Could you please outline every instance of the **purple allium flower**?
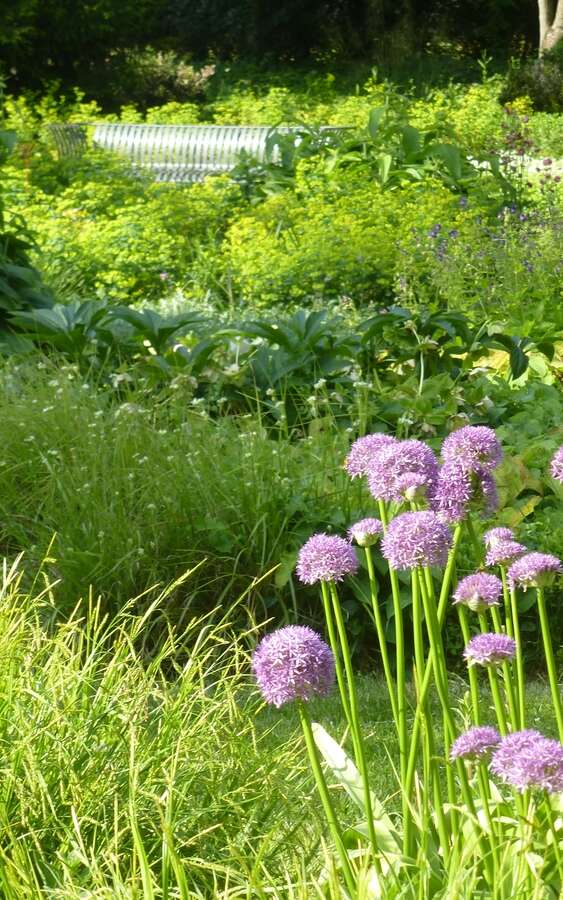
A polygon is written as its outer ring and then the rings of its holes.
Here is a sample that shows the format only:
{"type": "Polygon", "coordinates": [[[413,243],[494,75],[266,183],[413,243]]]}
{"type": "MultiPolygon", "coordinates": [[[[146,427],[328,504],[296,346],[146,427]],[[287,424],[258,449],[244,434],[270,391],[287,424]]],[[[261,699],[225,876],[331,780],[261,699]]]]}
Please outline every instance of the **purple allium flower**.
{"type": "Polygon", "coordinates": [[[403,498],[408,501],[413,501],[425,498],[427,494],[429,485],[428,479],[424,474],[414,471],[410,471],[399,476],[396,480],[397,493],[403,498]]]}
{"type": "Polygon", "coordinates": [[[467,606],[473,611],[480,612],[490,607],[499,605],[503,588],[500,579],[490,574],[479,572],[461,579],[453,596],[454,605],[462,604],[467,606]]]}
{"type": "Polygon", "coordinates": [[[401,502],[405,497],[407,491],[413,490],[418,497],[425,488],[429,495],[434,491],[438,473],[438,464],[434,453],[428,445],[421,441],[413,439],[397,442],[384,448],[372,458],[367,471],[370,492],[377,499],[401,502]]]}
{"type": "Polygon", "coordinates": [[[490,766],[491,772],[516,789],[521,792],[530,789],[544,790],[550,793],[563,791],[563,746],[559,741],[547,738],[536,730],[524,730],[505,736],[493,754],[490,766]]]}
{"type": "Polygon", "coordinates": [[[354,551],[348,542],[340,537],[319,533],[311,537],[300,549],[296,570],[298,578],[304,583],[313,584],[319,581],[341,581],[345,575],[356,573],[358,567],[358,562],[354,551]]]}
{"type": "Polygon", "coordinates": [[[252,669],[262,694],[267,703],[279,707],[296,699],[309,700],[316,696],[326,696],[333,686],[335,666],[332,651],[314,630],[306,626],[291,625],[279,629],[264,637],[254,652],[252,663],[252,669]]]}
{"type": "Polygon", "coordinates": [[[517,557],[527,553],[527,549],[524,545],[512,540],[501,540],[490,545],[484,562],[488,566],[505,566],[514,561],[517,557]]]}
{"type": "Polygon", "coordinates": [[[463,655],[469,665],[479,664],[485,667],[498,664],[512,659],[516,652],[516,642],[507,635],[499,633],[489,633],[485,634],[479,634],[470,640],[464,650],[463,655]]]}
{"type": "Polygon", "coordinates": [[[451,461],[459,463],[462,467],[470,471],[475,471],[478,466],[482,470],[490,471],[500,464],[503,455],[501,446],[493,430],[485,426],[465,426],[451,433],[444,441],[442,445],[441,455],[445,462],[451,461]]]}
{"type": "Polygon", "coordinates": [[[354,541],[360,546],[365,547],[373,545],[383,533],[383,526],[380,520],[376,518],[372,518],[368,517],[361,520],[352,525],[348,530],[348,534],[350,542],[354,541]]]}
{"type": "Polygon", "coordinates": [[[354,478],[366,474],[372,458],[383,448],[398,442],[393,436],[380,433],[376,433],[367,435],[356,440],[352,445],[345,462],[345,467],[349,475],[354,478]]]}
{"type": "Polygon", "coordinates": [[[556,452],[553,457],[550,464],[550,473],[552,478],[563,484],[563,445],[556,452]]]}
{"type": "Polygon", "coordinates": [[[511,528],[503,527],[496,527],[487,531],[484,535],[484,542],[487,549],[497,544],[501,541],[514,541],[514,533],[511,528]]]}
{"type": "Polygon", "coordinates": [[[420,566],[445,565],[451,543],[451,535],[449,530],[432,511],[403,513],[392,520],[382,541],[382,554],[388,561],[390,566],[396,569],[410,569],[420,566]]]}
{"type": "Polygon", "coordinates": [[[563,573],[561,562],[555,555],[536,552],[531,552],[522,556],[512,564],[508,570],[508,580],[512,589],[519,585],[524,591],[529,587],[544,587],[552,584],[557,574],[563,573]]]}
{"type": "Polygon", "coordinates": [[[499,733],[495,728],[487,726],[479,726],[471,728],[456,739],[453,743],[450,750],[450,759],[484,760],[490,753],[501,742],[501,737],[499,733]]]}
{"type": "Polygon", "coordinates": [[[496,486],[492,474],[481,466],[475,465],[473,470],[467,468],[458,461],[446,461],[440,470],[435,490],[431,498],[431,506],[446,522],[458,522],[465,518],[471,507],[484,508],[484,514],[490,514],[498,505],[496,486]]]}

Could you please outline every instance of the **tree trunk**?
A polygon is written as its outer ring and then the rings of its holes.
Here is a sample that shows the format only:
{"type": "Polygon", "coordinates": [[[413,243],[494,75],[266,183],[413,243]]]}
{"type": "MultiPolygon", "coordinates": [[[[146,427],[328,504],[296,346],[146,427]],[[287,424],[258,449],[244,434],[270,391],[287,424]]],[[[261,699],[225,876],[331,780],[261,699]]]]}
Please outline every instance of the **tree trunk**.
{"type": "Polygon", "coordinates": [[[540,58],[545,53],[553,49],[563,38],[563,0],[556,0],[556,6],[554,11],[552,0],[538,0],[539,16],[539,54],[540,58]]]}

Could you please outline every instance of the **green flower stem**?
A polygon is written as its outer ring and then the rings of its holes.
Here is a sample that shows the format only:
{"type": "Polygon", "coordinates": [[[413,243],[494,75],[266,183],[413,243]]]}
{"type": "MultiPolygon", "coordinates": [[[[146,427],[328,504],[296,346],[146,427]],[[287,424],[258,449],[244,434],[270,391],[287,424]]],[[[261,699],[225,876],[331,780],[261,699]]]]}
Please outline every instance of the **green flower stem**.
{"type": "Polygon", "coordinates": [[[520,728],[525,729],[525,691],[524,668],[521,636],[519,622],[519,618],[517,598],[515,591],[511,589],[510,594],[511,617],[512,619],[513,637],[516,643],[516,675],[518,702],[520,717],[520,728]]]}
{"type": "MultiPolygon", "coordinates": [[[[513,732],[523,727],[524,715],[524,709],[519,701],[517,705],[515,684],[514,671],[508,662],[504,662],[502,667],[505,691],[507,697],[510,715],[510,720],[513,732]]],[[[495,630],[499,633],[503,631],[499,613],[497,607],[492,607],[491,612],[495,630]]]]}
{"type": "Polygon", "coordinates": [[[507,571],[505,566],[501,566],[500,569],[503,588],[503,595],[505,615],[506,632],[509,637],[514,637],[514,633],[512,619],[511,602],[507,579],[507,571]]]}
{"type": "MultiPolygon", "coordinates": [[[[478,684],[476,672],[473,667],[468,667],[468,673],[474,723],[477,726],[481,724],[481,719],[478,684]]],[[[467,610],[463,604],[458,604],[457,607],[459,620],[465,646],[468,644],[471,636],[467,616],[467,610]]]]}
{"type": "MultiPolygon", "coordinates": [[[[508,732],[508,728],[505,707],[501,696],[496,668],[494,665],[486,666],[488,673],[489,681],[500,733],[504,737],[508,732]]],[[[482,634],[489,633],[488,623],[484,615],[480,613],[479,618],[482,634]]]]}
{"type": "Polygon", "coordinates": [[[343,875],[351,898],[355,898],[357,894],[357,887],[343,839],[342,834],[323,773],[317,749],[315,744],[310,721],[305,705],[301,700],[297,704],[302,728],[309,757],[326,818],[333,838],[340,861],[343,875]]]}
{"type": "MultiPolygon", "coordinates": [[[[444,650],[439,626],[435,599],[430,591],[426,590],[427,584],[424,574],[419,570],[420,585],[423,599],[426,624],[433,657],[434,678],[443,711],[445,744],[448,757],[451,743],[457,734],[450,701],[444,650]]],[[[469,814],[477,821],[477,813],[475,807],[466,769],[463,760],[456,758],[456,767],[464,804],[467,808],[469,814]]],[[[494,877],[493,864],[485,836],[482,832],[479,837],[481,853],[487,872],[489,883],[492,883],[494,877]]],[[[454,809],[452,809],[452,829],[454,833],[458,831],[457,820],[454,809]]]]}
{"type": "MultiPolygon", "coordinates": [[[[401,785],[405,785],[407,769],[408,730],[406,712],[406,680],[404,631],[403,618],[398,577],[395,570],[389,565],[389,572],[392,594],[395,625],[396,661],[397,709],[401,785]]],[[[409,798],[403,789],[403,815],[405,840],[409,837],[411,816],[409,798]]],[[[383,501],[379,501],[378,505],[381,522],[385,533],[388,526],[388,519],[386,506],[383,501]]]]}
{"type": "Polygon", "coordinates": [[[548,673],[549,684],[559,733],[559,740],[563,743],[563,713],[551,638],[550,629],[547,613],[544,592],[542,588],[538,587],[537,592],[538,607],[542,637],[548,673]]]}
{"type": "Polygon", "coordinates": [[[356,743],[356,738],[353,726],[349,700],[348,697],[348,688],[342,664],[342,656],[336,632],[329,592],[328,583],[321,580],[321,587],[324,611],[329,639],[330,645],[334,656],[337,681],[341,698],[342,705],[351,735],[354,748],[354,754],[357,759],[358,753],[356,743]]]}
{"type": "Polygon", "coordinates": [[[449,593],[454,573],[457,553],[462,534],[462,524],[458,523],[454,530],[452,545],[449,552],[448,559],[442,582],[438,605],[438,621],[441,629],[443,626],[448,606],[449,593]]]}
{"type": "Polygon", "coordinates": [[[385,634],[385,629],[379,605],[378,590],[378,585],[374,570],[371,548],[365,546],[365,552],[370,588],[371,602],[382,660],[387,687],[391,704],[392,712],[396,727],[399,728],[397,704],[396,687],[391,670],[385,634]]]}
{"type": "Polygon", "coordinates": [[[544,804],[546,811],[547,818],[552,835],[558,874],[560,880],[563,881],[563,857],[562,855],[559,841],[560,841],[555,824],[555,818],[554,811],[550,803],[549,794],[545,793],[544,796],[544,804]]]}
{"type": "MultiPolygon", "coordinates": [[[[495,872],[498,871],[499,864],[498,851],[498,842],[497,827],[492,818],[489,801],[490,799],[490,793],[487,773],[482,763],[477,762],[477,778],[479,789],[480,797],[491,837],[491,848],[495,872]]],[[[496,884],[496,876],[494,882],[496,884]]]]}
{"type": "Polygon", "coordinates": [[[330,589],[335,620],[341,647],[348,686],[352,729],[355,739],[358,766],[362,780],[365,810],[369,837],[372,848],[374,866],[377,871],[381,872],[378,851],[378,844],[375,830],[369,779],[358,706],[354,675],[349,647],[339,598],[335,583],[330,581],[330,589]]]}

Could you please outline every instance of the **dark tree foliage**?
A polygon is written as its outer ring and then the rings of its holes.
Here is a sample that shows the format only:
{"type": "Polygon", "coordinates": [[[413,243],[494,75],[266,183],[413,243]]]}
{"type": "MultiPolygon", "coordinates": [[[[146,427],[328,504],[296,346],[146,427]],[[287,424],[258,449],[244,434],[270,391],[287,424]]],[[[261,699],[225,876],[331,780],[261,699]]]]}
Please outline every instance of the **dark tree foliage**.
{"type": "Polygon", "coordinates": [[[509,55],[524,44],[537,45],[537,8],[534,0],[421,0],[228,0],[16,0],[0,4],[0,69],[9,77],[11,87],[38,87],[46,80],[59,79],[64,85],[100,82],[106,66],[111,73],[115,58],[146,45],[202,61],[212,55],[218,59],[258,59],[303,61],[309,58],[351,58],[373,62],[404,59],[433,47],[473,53],[484,49],[509,55]]]}

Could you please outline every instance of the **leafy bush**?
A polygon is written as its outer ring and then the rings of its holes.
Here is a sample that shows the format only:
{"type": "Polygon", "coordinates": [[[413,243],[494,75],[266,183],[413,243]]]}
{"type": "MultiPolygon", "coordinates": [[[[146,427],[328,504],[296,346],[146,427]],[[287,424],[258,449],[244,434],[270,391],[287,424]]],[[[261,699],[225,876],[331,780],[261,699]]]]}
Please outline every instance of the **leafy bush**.
{"type": "Polygon", "coordinates": [[[509,103],[517,96],[526,95],[530,98],[534,108],[539,111],[553,113],[563,113],[563,49],[559,45],[552,50],[544,54],[542,58],[529,59],[521,61],[513,61],[508,73],[505,86],[500,98],[502,103],[509,103]]]}

